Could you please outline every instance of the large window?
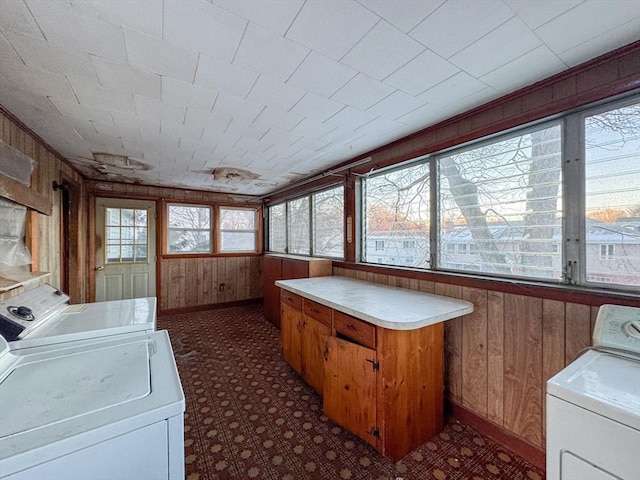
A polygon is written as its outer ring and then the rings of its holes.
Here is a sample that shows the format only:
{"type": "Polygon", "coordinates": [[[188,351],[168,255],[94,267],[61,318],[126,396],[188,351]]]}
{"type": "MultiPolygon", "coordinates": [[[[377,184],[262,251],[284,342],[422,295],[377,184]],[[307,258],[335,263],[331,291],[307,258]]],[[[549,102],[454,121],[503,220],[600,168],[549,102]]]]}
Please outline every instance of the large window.
{"type": "Polygon", "coordinates": [[[168,216],[167,231],[167,251],[170,253],[208,253],[212,252],[212,208],[208,206],[201,206],[177,204],[169,204],[167,207],[168,216]]]}
{"type": "Polygon", "coordinates": [[[586,281],[590,283],[601,282],[640,286],[640,102],[636,104],[608,110],[584,118],[585,156],[585,217],[584,236],[586,240],[586,281]]]}
{"type": "Polygon", "coordinates": [[[257,215],[255,209],[251,209],[231,207],[221,207],[219,212],[220,220],[220,252],[255,252],[257,249],[257,215]]]}
{"type": "Polygon", "coordinates": [[[362,229],[360,259],[365,262],[496,276],[540,280],[578,285],[630,287],[640,285],[640,104],[633,101],[587,109],[548,122],[526,127],[422,158],[398,167],[371,173],[361,179],[362,229]]]}
{"type": "Polygon", "coordinates": [[[438,206],[440,225],[438,267],[444,269],[474,271],[485,273],[558,280],[562,278],[561,257],[552,248],[561,235],[562,225],[561,198],[561,127],[557,123],[467,149],[456,150],[437,159],[439,185],[438,206]],[[473,241],[476,253],[470,255],[466,246],[473,241]],[[457,249],[449,249],[449,244],[457,244],[457,249]]]}
{"type": "Polygon", "coordinates": [[[344,256],[344,188],[340,186],[325,190],[269,207],[268,212],[269,223],[268,228],[269,251],[283,253],[340,258],[344,256]]]}

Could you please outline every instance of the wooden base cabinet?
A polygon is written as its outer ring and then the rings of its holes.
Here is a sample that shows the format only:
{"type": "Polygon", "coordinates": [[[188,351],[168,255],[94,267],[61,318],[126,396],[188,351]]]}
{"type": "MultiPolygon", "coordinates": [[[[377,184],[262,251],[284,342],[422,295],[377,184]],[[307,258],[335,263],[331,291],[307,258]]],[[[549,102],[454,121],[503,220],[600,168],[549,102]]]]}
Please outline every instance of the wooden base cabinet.
{"type": "Polygon", "coordinates": [[[275,281],[285,279],[310,278],[308,277],[328,276],[332,275],[332,261],[328,259],[305,257],[282,254],[268,254],[264,256],[263,272],[264,310],[265,317],[276,326],[280,326],[281,322],[280,293],[280,288],[275,285],[275,281]]]}
{"type": "Polygon", "coordinates": [[[397,461],[443,430],[443,401],[444,363],[443,358],[444,324],[440,323],[414,330],[391,330],[373,326],[357,319],[351,319],[355,326],[350,331],[357,332],[357,324],[375,328],[375,346],[364,346],[346,333],[337,332],[338,336],[326,338],[323,400],[325,415],[369,443],[385,456],[397,461]]]}

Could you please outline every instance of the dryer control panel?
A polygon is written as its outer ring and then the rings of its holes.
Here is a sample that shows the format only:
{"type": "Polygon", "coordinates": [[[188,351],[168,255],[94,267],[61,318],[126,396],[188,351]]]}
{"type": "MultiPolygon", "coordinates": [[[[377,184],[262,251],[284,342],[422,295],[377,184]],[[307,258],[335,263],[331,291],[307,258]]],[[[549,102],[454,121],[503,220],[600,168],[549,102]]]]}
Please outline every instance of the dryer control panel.
{"type": "Polygon", "coordinates": [[[593,337],[593,342],[594,346],[614,347],[634,352],[640,353],[640,308],[608,304],[605,304],[600,307],[596,321],[593,337]]]}

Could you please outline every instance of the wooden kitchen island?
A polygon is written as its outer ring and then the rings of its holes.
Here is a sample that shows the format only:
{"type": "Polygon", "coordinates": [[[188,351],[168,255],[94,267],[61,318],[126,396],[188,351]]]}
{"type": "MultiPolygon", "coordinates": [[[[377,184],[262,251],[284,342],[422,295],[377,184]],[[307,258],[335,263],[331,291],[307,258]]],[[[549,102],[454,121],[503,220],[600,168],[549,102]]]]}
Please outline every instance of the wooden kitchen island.
{"type": "Polygon", "coordinates": [[[307,382],[323,396],[324,413],[337,423],[366,441],[384,455],[396,461],[440,432],[443,427],[444,355],[444,321],[471,313],[474,304],[462,300],[337,276],[276,281],[276,285],[281,288],[281,332],[283,357],[307,382]]]}

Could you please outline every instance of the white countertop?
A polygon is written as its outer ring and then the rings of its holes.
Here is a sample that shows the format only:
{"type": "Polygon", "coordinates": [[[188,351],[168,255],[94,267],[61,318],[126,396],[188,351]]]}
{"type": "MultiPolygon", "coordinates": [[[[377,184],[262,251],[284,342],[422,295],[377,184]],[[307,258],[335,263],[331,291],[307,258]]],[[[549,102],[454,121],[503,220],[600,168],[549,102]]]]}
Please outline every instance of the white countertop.
{"type": "Polygon", "coordinates": [[[473,304],[468,301],[395,287],[339,276],[327,276],[321,277],[275,281],[277,286],[326,306],[384,328],[396,330],[409,330],[416,329],[468,314],[473,311],[473,304]]]}

